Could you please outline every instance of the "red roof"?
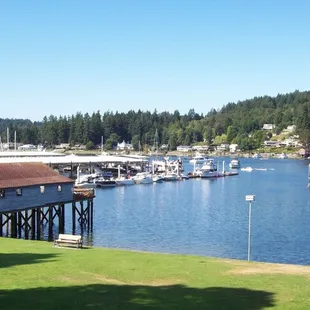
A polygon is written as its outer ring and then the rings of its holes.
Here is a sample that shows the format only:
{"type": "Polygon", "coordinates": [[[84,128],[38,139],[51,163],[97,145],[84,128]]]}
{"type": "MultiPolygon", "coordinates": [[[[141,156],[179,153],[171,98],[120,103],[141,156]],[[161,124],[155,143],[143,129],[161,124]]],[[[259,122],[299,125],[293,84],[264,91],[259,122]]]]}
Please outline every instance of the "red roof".
{"type": "Polygon", "coordinates": [[[0,189],[22,187],[36,185],[54,184],[73,183],[74,181],[68,178],[61,175],[57,172],[52,169],[45,164],[35,162],[37,163],[0,163],[0,189]]]}

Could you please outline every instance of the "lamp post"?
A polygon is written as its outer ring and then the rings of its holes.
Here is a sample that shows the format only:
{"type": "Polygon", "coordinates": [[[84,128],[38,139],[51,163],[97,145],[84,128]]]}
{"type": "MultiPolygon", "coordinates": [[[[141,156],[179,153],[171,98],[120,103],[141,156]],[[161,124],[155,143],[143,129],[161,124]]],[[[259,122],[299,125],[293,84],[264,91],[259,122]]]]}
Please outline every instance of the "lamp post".
{"type": "Polygon", "coordinates": [[[250,261],[250,257],[251,243],[251,205],[252,201],[255,201],[255,195],[246,195],[246,201],[250,202],[249,203],[249,218],[248,235],[248,261],[250,261]]]}

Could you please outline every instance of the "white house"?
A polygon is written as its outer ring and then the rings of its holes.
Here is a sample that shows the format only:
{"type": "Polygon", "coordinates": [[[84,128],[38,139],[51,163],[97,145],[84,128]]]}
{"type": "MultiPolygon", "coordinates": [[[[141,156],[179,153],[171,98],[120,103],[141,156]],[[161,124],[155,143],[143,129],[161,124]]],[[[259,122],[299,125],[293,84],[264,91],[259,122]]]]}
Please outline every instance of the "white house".
{"type": "Polygon", "coordinates": [[[179,145],[181,146],[177,146],[177,151],[184,152],[188,152],[192,150],[192,147],[190,146],[179,145]]]}
{"type": "Polygon", "coordinates": [[[117,144],[117,145],[116,149],[119,150],[131,150],[133,149],[132,144],[126,143],[123,139],[123,142],[117,144]]]}
{"type": "Polygon", "coordinates": [[[275,128],[275,124],[264,124],[262,128],[264,130],[273,130],[275,128]]]}
{"type": "Polygon", "coordinates": [[[209,150],[209,146],[207,145],[195,145],[197,146],[193,146],[192,149],[193,150],[200,152],[208,151],[209,150]]]}
{"type": "Polygon", "coordinates": [[[22,145],[18,147],[18,150],[26,151],[31,150],[35,150],[38,148],[32,144],[24,144],[26,145],[22,145]]]}
{"type": "Polygon", "coordinates": [[[279,146],[279,142],[277,141],[266,140],[265,142],[264,140],[264,146],[272,147],[276,147],[279,146]]]}
{"type": "Polygon", "coordinates": [[[220,151],[225,151],[229,149],[229,144],[222,143],[221,145],[217,146],[217,150],[220,151]]]}
{"type": "Polygon", "coordinates": [[[290,125],[292,126],[287,126],[287,128],[283,130],[283,132],[288,133],[293,133],[296,129],[296,125],[290,125]]]}
{"type": "Polygon", "coordinates": [[[229,146],[229,150],[231,153],[235,153],[236,152],[238,148],[238,144],[230,144],[229,146]]]}

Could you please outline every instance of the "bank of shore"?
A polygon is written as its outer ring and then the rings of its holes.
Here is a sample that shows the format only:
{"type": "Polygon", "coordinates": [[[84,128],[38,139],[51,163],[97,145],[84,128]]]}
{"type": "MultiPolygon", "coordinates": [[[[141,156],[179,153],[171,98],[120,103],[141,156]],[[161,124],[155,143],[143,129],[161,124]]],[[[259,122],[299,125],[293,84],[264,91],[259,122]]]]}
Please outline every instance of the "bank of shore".
{"type": "MultiPolygon", "coordinates": [[[[249,158],[254,156],[257,152],[238,152],[234,153],[226,152],[213,152],[209,153],[208,151],[207,155],[210,157],[232,157],[249,158]]],[[[187,153],[176,151],[168,151],[164,156],[191,157],[195,155],[195,153],[187,153]]],[[[260,155],[264,158],[278,158],[281,153],[265,152],[259,152],[260,155]]],[[[304,158],[296,153],[284,153],[286,154],[288,158],[297,159],[304,159],[304,158]]]]}

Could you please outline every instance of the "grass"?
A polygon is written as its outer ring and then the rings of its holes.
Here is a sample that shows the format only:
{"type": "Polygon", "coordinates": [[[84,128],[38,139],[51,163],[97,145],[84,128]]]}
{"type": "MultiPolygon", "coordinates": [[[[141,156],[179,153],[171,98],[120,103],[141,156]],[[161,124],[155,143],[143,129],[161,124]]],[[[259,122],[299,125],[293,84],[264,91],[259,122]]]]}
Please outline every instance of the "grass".
{"type": "Polygon", "coordinates": [[[160,309],[229,309],[244,310],[275,309],[310,309],[310,267],[303,266],[251,263],[234,260],[225,260],[195,256],[159,254],[96,248],[78,250],[72,249],[54,248],[51,243],[46,242],[19,240],[0,238],[0,309],[33,309],[160,309]]]}

